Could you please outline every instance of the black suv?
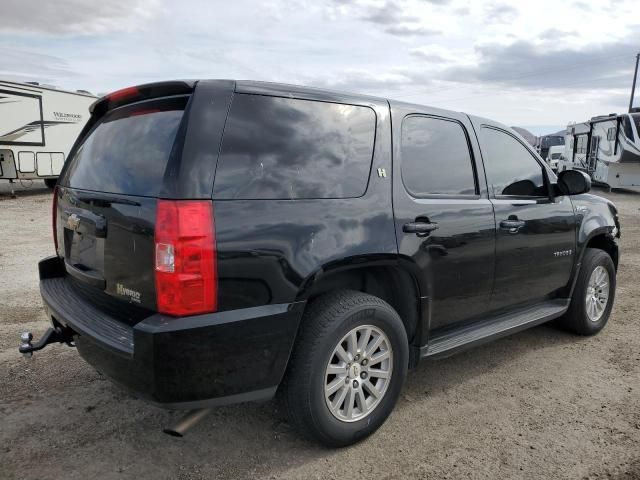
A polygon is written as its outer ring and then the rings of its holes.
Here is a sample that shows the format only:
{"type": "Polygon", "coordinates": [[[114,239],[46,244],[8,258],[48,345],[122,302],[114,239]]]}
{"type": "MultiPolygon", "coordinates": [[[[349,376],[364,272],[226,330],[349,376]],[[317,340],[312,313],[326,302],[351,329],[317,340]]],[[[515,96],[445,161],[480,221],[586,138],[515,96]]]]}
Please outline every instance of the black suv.
{"type": "Polygon", "coordinates": [[[39,263],[41,293],[53,326],[37,344],[25,333],[20,351],[27,354],[55,341],[75,345],[88,363],[137,395],[166,408],[189,409],[271,398],[280,390],[293,425],[303,433],[329,446],[348,445],[374,432],[392,412],[408,370],[424,357],[443,357],[471,346],[555,319],[578,334],[594,334],[606,325],[614,299],[620,229],[615,205],[589,193],[590,181],[581,171],[568,171],[556,176],[525,141],[511,129],[489,120],[460,113],[378,98],[278,84],[222,80],[157,83],[119,90],[98,100],[91,108],[92,116],[70,154],[54,193],[53,222],[56,255],[39,263]]]}

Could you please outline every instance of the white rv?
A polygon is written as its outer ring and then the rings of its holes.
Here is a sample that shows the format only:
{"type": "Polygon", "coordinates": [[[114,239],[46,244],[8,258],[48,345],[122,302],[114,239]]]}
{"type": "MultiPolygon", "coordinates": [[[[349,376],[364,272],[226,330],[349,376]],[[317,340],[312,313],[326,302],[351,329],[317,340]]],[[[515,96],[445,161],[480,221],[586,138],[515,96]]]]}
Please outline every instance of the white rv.
{"type": "Polygon", "coordinates": [[[65,161],[70,149],[89,118],[89,106],[96,100],[95,96],[83,91],[74,92],[61,90],[51,87],[28,83],[17,83],[0,80],[0,180],[17,181],[39,179],[43,179],[48,187],[53,187],[65,161]]]}
{"type": "Polygon", "coordinates": [[[576,169],[584,171],[590,175],[593,181],[606,185],[610,188],[619,188],[640,192],[640,109],[634,109],[633,113],[617,114],[595,117],[587,122],[576,124],[569,124],[567,128],[564,157],[558,163],[558,172],[567,169],[576,169]]]}

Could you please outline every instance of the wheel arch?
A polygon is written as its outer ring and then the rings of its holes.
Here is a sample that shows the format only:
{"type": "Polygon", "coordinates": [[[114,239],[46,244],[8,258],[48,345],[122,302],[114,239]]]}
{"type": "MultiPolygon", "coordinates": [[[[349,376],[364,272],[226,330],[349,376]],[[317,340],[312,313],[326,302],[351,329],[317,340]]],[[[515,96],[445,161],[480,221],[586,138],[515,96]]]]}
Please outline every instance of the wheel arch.
{"type": "Polygon", "coordinates": [[[619,249],[614,237],[607,228],[605,231],[596,232],[589,236],[582,250],[581,256],[582,258],[587,248],[594,248],[602,250],[609,254],[614,264],[615,268],[617,272],[619,257],[619,249]]]}
{"type": "Polygon", "coordinates": [[[311,302],[316,298],[323,294],[339,290],[352,290],[370,294],[384,300],[394,308],[400,317],[405,327],[410,346],[420,339],[423,309],[421,299],[421,290],[417,276],[405,263],[400,261],[398,255],[355,256],[338,262],[329,263],[318,269],[306,279],[299,293],[297,300],[311,302]]]}

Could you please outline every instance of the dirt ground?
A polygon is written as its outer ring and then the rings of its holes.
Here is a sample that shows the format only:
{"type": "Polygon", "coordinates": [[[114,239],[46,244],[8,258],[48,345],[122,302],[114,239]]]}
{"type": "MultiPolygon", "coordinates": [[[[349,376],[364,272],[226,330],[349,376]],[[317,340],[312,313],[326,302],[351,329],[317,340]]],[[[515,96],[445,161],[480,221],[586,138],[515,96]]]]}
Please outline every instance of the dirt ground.
{"type": "Polygon", "coordinates": [[[640,195],[598,192],[614,200],[622,213],[622,255],[615,306],[607,329],[593,338],[578,338],[545,325],[444,360],[422,364],[410,374],[395,412],[375,435],[353,447],[330,451],[300,439],[290,428],[275,403],[239,405],[217,409],[182,440],[160,432],[176,415],[127,396],[83,362],[72,348],[51,346],[27,360],[17,353],[19,332],[31,329],[38,337],[48,326],[39,300],[36,262],[53,251],[50,222],[50,192],[38,185],[13,200],[6,195],[7,185],[0,190],[0,478],[152,478],[156,479],[247,478],[285,479],[352,478],[505,478],[640,478],[640,258],[640,195]]]}

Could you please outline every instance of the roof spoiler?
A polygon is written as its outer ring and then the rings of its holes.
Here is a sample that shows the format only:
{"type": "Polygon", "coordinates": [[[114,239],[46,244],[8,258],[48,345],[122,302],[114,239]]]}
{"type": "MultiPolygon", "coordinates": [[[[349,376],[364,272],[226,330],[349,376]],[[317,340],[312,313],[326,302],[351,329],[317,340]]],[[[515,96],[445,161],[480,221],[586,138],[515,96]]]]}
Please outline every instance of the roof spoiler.
{"type": "Polygon", "coordinates": [[[163,97],[175,95],[182,95],[192,93],[196,83],[195,81],[169,81],[165,82],[159,82],[129,87],[112,92],[100,98],[90,106],[89,111],[93,114],[101,115],[110,110],[125,104],[159,97],[163,97]]]}

